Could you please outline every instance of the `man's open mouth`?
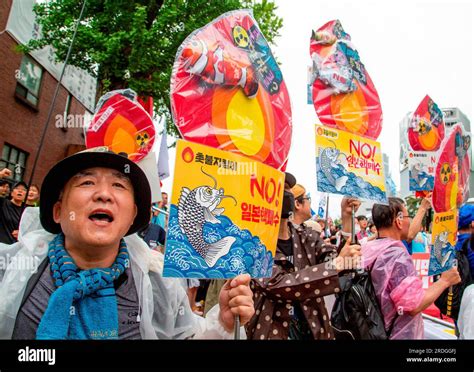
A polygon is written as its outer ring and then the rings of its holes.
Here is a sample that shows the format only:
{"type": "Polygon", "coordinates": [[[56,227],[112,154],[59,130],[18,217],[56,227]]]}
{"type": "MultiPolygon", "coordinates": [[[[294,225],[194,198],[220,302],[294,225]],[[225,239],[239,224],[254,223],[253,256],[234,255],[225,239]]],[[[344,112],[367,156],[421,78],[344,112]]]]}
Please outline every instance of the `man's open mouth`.
{"type": "Polygon", "coordinates": [[[89,217],[90,220],[95,221],[108,222],[112,222],[114,219],[112,213],[107,211],[93,211],[93,212],[89,217]]]}

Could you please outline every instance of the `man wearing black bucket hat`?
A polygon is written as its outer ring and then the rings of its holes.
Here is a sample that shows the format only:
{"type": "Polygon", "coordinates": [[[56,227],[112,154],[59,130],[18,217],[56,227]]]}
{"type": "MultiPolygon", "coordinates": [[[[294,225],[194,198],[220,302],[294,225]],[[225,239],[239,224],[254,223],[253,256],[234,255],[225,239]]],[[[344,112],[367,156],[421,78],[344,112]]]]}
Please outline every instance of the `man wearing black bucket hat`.
{"type": "Polygon", "coordinates": [[[204,319],[193,315],[185,292],[178,280],[161,278],[162,257],[159,253],[151,251],[135,233],[149,222],[151,203],[151,191],[145,173],[125,156],[116,155],[105,148],[87,150],[64,159],[53,167],[44,179],[40,201],[40,220],[44,231],[34,228],[34,208],[27,208],[20,227],[21,235],[18,252],[14,258],[30,258],[35,264],[30,275],[14,267],[8,267],[0,284],[0,297],[7,300],[0,302],[0,338],[29,339],[123,339],[164,338],[232,338],[234,315],[239,315],[242,323],[246,323],[254,312],[248,276],[239,276],[226,284],[221,293],[219,305],[204,319]],[[14,293],[18,296],[5,296],[14,293]]]}

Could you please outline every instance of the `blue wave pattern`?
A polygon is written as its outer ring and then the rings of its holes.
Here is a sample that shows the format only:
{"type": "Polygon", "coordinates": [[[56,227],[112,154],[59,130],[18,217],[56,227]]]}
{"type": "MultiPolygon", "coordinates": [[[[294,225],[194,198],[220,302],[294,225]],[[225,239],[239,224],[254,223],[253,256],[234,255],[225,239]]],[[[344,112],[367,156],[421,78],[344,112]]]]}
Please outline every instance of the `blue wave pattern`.
{"type": "Polygon", "coordinates": [[[434,251],[433,245],[431,245],[431,249],[429,267],[428,276],[438,275],[454,266],[455,262],[455,247],[448,243],[446,247],[442,249],[441,253],[442,257],[443,257],[451,251],[450,255],[443,268],[440,263],[435,256],[434,251]]]}
{"type": "Polygon", "coordinates": [[[345,185],[344,185],[339,192],[328,180],[322,171],[319,166],[319,157],[316,157],[317,181],[317,185],[318,191],[336,194],[346,195],[359,198],[371,200],[386,204],[387,200],[386,193],[379,188],[367,182],[353,173],[346,170],[342,165],[338,165],[337,168],[332,168],[332,173],[335,178],[339,178],[346,175],[348,179],[345,185]]]}
{"type": "Polygon", "coordinates": [[[420,187],[419,185],[411,175],[411,171],[410,174],[410,181],[409,190],[412,191],[432,191],[434,188],[434,176],[426,173],[424,172],[419,173],[419,179],[423,179],[426,178],[427,180],[424,185],[420,187]]]}
{"type": "Polygon", "coordinates": [[[270,277],[272,272],[273,260],[272,253],[266,249],[257,236],[253,236],[248,230],[242,230],[237,226],[226,216],[219,216],[215,217],[222,223],[218,224],[205,223],[203,229],[204,240],[210,244],[230,235],[236,239],[227,254],[219,259],[211,269],[206,263],[202,257],[195,251],[181,230],[178,223],[177,206],[171,204],[165,255],[165,262],[163,276],[168,277],[191,278],[203,279],[208,278],[233,278],[240,274],[249,273],[253,278],[270,277]]]}

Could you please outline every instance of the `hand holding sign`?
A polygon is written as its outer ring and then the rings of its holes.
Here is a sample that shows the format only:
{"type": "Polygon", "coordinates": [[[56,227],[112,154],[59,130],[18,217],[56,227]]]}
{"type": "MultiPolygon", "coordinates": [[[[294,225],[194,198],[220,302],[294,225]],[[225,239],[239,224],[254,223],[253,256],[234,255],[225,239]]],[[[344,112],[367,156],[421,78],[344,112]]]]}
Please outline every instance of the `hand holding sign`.
{"type": "Polygon", "coordinates": [[[446,287],[450,287],[455,285],[461,282],[461,278],[459,274],[458,268],[455,266],[450,269],[446,271],[445,271],[441,274],[440,279],[446,283],[446,287]]]}
{"type": "Polygon", "coordinates": [[[254,304],[252,298],[253,294],[249,286],[251,278],[248,274],[238,275],[235,279],[228,280],[222,288],[219,296],[220,316],[220,321],[226,330],[230,332],[234,329],[234,320],[237,315],[240,319],[241,325],[244,325],[250,320],[254,314],[254,304]]]}

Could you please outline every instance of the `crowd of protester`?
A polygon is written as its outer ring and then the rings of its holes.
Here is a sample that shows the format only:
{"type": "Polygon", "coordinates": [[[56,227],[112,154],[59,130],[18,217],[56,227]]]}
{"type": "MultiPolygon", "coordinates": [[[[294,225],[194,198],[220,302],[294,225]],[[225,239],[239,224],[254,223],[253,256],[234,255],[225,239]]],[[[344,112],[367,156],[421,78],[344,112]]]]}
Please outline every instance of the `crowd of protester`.
{"type": "MultiPolygon", "coordinates": [[[[157,272],[162,265],[168,218],[168,195],[164,191],[160,202],[153,204],[143,195],[149,188],[145,176],[134,168],[135,175],[123,175],[119,168],[96,154],[95,162],[80,166],[73,156],[57,164],[48,174],[41,187],[12,181],[12,172],[7,169],[0,170],[0,244],[0,252],[22,254],[22,249],[33,251],[42,245],[50,248],[31,255],[41,261],[36,273],[23,285],[12,283],[17,278],[10,267],[0,268],[0,296],[16,288],[20,289],[15,302],[15,314],[0,305],[0,338],[96,338],[97,327],[107,323],[112,338],[231,338],[234,315],[239,315],[247,339],[335,339],[342,333],[332,323],[338,299],[345,290],[346,278],[354,279],[355,269],[368,271],[374,291],[373,299],[378,305],[388,339],[420,339],[424,337],[422,312],[454,287],[458,298],[455,321],[458,338],[474,338],[474,290],[471,273],[474,268],[473,234],[474,206],[466,204],[459,211],[459,229],[456,250],[467,263],[462,272],[455,267],[450,268],[437,277],[432,285],[425,289],[413,263],[412,253],[430,253],[430,237],[426,219],[431,207],[430,195],[424,198],[414,216],[409,215],[406,204],[400,198],[388,198],[388,204],[374,204],[371,214],[352,217],[361,204],[357,199],[345,197],[341,203],[341,219],[320,218],[311,214],[311,199],[307,191],[290,173],[286,173],[281,221],[271,277],[251,279],[244,275],[231,280],[177,280],[165,278],[142,267],[145,262],[157,272]],[[54,254],[72,258],[76,272],[92,278],[97,274],[95,267],[114,269],[108,272],[108,285],[90,284],[95,289],[65,290],[66,284],[73,282],[80,288],[79,274],[65,274],[54,254]],[[93,235],[88,226],[66,216],[74,204],[76,208],[88,208],[89,218],[97,225],[123,221],[114,237],[93,235]],[[18,241],[21,225],[35,226],[46,231],[35,237],[34,243],[18,241]],[[68,310],[69,303],[77,304],[77,311],[83,313],[79,320],[58,318],[68,310]],[[115,301],[101,296],[95,303],[88,294],[100,293],[105,288],[115,288],[115,301]],[[169,314],[185,302],[186,316],[174,317],[169,314]],[[132,261],[132,266],[123,266],[119,258],[122,253],[132,261]],[[116,309],[112,313],[119,325],[115,324],[101,309],[116,309]],[[134,206],[134,214],[124,209],[127,204],[134,206]],[[171,309],[163,305],[163,298],[170,302],[171,309]],[[150,253],[143,252],[143,242],[150,253]],[[67,172],[67,176],[59,175],[58,171],[67,172]],[[103,252],[96,249],[103,244],[103,252]],[[152,303],[151,310],[143,310],[152,303]],[[50,233],[56,234],[52,242],[50,233]]],[[[126,161],[117,159],[120,155],[109,154],[118,165],[126,161]]]]}

